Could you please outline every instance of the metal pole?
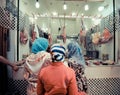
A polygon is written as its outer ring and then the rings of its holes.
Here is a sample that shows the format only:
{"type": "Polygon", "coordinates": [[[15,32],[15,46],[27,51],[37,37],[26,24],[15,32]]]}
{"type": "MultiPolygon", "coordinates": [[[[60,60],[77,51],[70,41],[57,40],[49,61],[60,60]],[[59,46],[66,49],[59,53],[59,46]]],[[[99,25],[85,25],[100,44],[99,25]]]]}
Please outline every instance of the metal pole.
{"type": "Polygon", "coordinates": [[[19,59],[19,0],[18,0],[17,5],[17,62],[19,59]]]}
{"type": "Polygon", "coordinates": [[[114,61],[116,61],[116,50],[115,52],[116,48],[116,31],[115,18],[115,0],[113,0],[113,26],[114,38],[114,42],[113,46],[114,52],[114,61]]]}

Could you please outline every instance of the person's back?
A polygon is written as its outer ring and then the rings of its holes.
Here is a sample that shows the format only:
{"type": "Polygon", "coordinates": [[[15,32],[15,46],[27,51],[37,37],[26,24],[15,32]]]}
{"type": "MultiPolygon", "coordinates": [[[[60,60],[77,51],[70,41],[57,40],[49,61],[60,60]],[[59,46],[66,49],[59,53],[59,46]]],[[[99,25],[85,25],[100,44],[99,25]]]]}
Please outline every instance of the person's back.
{"type": "Polygon", "coordinates": [[[38,95],[43,95],[41,94],[46,95],[76,95],[78,94],[78,90],[76,84],[75,74],[73,70],[71,68],[67,67],[61,62],[54,62],[54,63],[47,67],[42,69],[39,76],[38,87],[39,90],[37,90],[38,95]],[[42,86],[43,84],[44,86],[43,88],[42,86]],[[44,91],[43,89],[44,88],[44,91]]]}
{"type": "Polygon", "coordinates": [[[65,48],[61,45],[56,44],[58,45],[53,45],[51,49],[52,60],[52,64],[47,67],[43,68],[40,72],[38,76],[37,93],[37,95],[85,95],[85,94],[81,92],[79,94],[76,81],[75,74],[74,70],[70,68],[65,66],[63,62],[65,58],[65,48]]]}

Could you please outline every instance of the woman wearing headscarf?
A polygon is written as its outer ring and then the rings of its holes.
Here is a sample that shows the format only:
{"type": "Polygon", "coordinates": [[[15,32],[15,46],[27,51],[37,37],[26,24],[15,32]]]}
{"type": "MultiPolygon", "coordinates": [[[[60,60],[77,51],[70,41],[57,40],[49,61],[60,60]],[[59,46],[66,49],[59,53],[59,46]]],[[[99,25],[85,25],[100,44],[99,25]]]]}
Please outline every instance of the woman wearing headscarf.
{"type": "Polygon", "coordinates": [[[24,78],[28,81],[27,94],[28,95],[37,95],[36,90],[37,80],[37,76],[41,69],[42,68],[48,66],[51,62],[51,57],[50,53],[46,52],[46,51],[48,47],[48,40],[44,38],[39,38],[37,39],[33,42],[31,51],[32,53],[26,58],[24,64],[25,62],[24,67],[25,67],[24,78]]]}
{"type": "Polygon", "coordinates": [[[82,53],[82,49],[81,49],[79,44],[77,42],[73,41],[71,42],[67,45],[68,53],[68,66],[70,67],[75,71],[77,84],[79,92],[80,91],[88,92],[87,91],[87,80],[84,73],[85,61],[82,53]]]}
{"type": "Polygon", "coordinates": [[[63,60],[64,62],[65,56],[65,49],[62,45],[58,44],[54,44],[51,48],[52,62],[53,63],[48,66],[42,69],[38,76],[37,93],[37,95],[85,95],[85,94],[81,92],[82,93],[78,93],[78,89],[76,83],[75,74],[74,70],[73,70],[70,68],[64,65],[63,60]]]}

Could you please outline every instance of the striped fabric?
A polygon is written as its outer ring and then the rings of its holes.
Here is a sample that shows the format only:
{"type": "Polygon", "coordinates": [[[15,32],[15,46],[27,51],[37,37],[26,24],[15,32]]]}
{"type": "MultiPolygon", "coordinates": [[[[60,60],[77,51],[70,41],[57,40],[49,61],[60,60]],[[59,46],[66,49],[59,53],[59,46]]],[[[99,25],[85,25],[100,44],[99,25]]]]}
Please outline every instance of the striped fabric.
{"type": "Polygon", "coordinates": [[[62,45],[58,44],[54,44],[51,48],[52,55],[53,61],[57,61],[56,62],[60,61],[64,61],[65,57],[65,49],[62,45]]]}

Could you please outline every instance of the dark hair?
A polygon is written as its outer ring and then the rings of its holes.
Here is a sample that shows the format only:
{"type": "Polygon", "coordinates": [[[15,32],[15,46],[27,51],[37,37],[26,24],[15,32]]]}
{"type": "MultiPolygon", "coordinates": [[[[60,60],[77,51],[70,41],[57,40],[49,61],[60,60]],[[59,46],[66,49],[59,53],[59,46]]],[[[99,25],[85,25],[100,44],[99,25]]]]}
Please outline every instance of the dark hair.
{"type": "Polygon", "coordinates": [[[51,46],[49,45],[46,51],[50,53],[51,46]]]}

